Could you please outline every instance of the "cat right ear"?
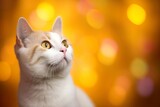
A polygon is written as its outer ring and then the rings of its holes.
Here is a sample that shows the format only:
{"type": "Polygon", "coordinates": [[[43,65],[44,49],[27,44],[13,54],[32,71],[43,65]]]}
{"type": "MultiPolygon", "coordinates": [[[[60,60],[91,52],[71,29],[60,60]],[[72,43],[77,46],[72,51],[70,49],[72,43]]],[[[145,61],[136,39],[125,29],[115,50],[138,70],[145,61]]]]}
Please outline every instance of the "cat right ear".
{"type": "Polygon", "coordinates": [[[25,38],[30,35],[33,31],[32,29],[25,18],[21,17],[20,17],[18,21],[17,28],[17,35],[16,40],[17,38],[16,43],[19,45],[23,45],[23,43],[22,43],[25,38]]]}
{"type": "Polygon", "coordinates": [[[52,28],[52,31],[58,33],[60,36],[62,33],[62,20],[60,16],[58,16],[55,21],[52,28]]]}

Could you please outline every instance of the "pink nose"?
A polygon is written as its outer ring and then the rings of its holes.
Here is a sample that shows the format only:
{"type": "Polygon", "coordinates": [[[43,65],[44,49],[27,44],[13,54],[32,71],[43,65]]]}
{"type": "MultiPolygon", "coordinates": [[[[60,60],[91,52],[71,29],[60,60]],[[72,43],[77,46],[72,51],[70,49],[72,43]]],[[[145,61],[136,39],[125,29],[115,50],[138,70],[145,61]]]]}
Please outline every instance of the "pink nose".
{"type": "Polygon", "coordinates": [[[64,46],[63,48],[60,49],[60,52],[63,52],[65,54],[67,50],[64,46]]]}

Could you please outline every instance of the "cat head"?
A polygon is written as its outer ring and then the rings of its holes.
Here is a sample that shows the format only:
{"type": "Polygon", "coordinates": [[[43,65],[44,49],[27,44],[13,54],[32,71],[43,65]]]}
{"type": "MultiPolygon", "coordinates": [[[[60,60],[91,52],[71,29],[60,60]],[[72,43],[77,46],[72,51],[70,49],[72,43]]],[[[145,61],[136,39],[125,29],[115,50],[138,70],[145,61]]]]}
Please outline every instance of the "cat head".
{"type": "Polygon", "coordinates": [[[72,48],[67,39],[63,36],[62,31],[62,21],[60,17],[58,17],[53,25],[52,30],[51,32],[33,31],[32,29],[28,23],[25,18],[20,18],[18,22],[17,28],[17,32],[15,48],[15,52],[20,65],[21,73],[28,77],[42,79],[46,79],[59,77],[63,77],[69,74],[69,70],[70,70],[73,53],[72,48]]]}

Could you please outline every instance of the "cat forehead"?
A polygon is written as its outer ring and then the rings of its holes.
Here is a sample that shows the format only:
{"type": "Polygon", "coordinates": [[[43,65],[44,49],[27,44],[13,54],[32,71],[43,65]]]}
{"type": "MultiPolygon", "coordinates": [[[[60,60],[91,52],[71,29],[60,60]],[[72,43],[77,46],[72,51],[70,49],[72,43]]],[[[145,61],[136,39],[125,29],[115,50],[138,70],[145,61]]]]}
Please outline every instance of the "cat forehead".
{"type": "Polygon", "coordinates": [[[51,41],[57,42],[61,41],[62,38],[61,37],[59,34],[51,32],[47,32],[46,35],[51,41]]]}
{"type": "Polygon", "coordinates": [[[55,43],[58,43],[62,41],[62,36],[59,35],[59,34],[52,32],[44,32],[38,31],[33,33],[27,38],[32,38],[30,39],[36,41],[49,40],[55,43]]]}

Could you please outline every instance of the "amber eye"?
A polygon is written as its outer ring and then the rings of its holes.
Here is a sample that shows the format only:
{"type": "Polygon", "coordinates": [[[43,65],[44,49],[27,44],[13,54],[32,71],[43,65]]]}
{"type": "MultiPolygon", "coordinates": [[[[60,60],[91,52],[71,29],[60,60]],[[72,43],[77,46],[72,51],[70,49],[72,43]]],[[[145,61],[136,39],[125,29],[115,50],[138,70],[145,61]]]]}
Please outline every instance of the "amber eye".
{"type": "Polygon", "coordinates": [[[68,47],[67,40],[63,40],[62,43],[67,49],[68,47]]]}
{"type": "Polygon", "coordinates": [[[47,41],[43,41],[41,45],[43,48],[50,49],[51,48],[51,44],[47,41]]]}

